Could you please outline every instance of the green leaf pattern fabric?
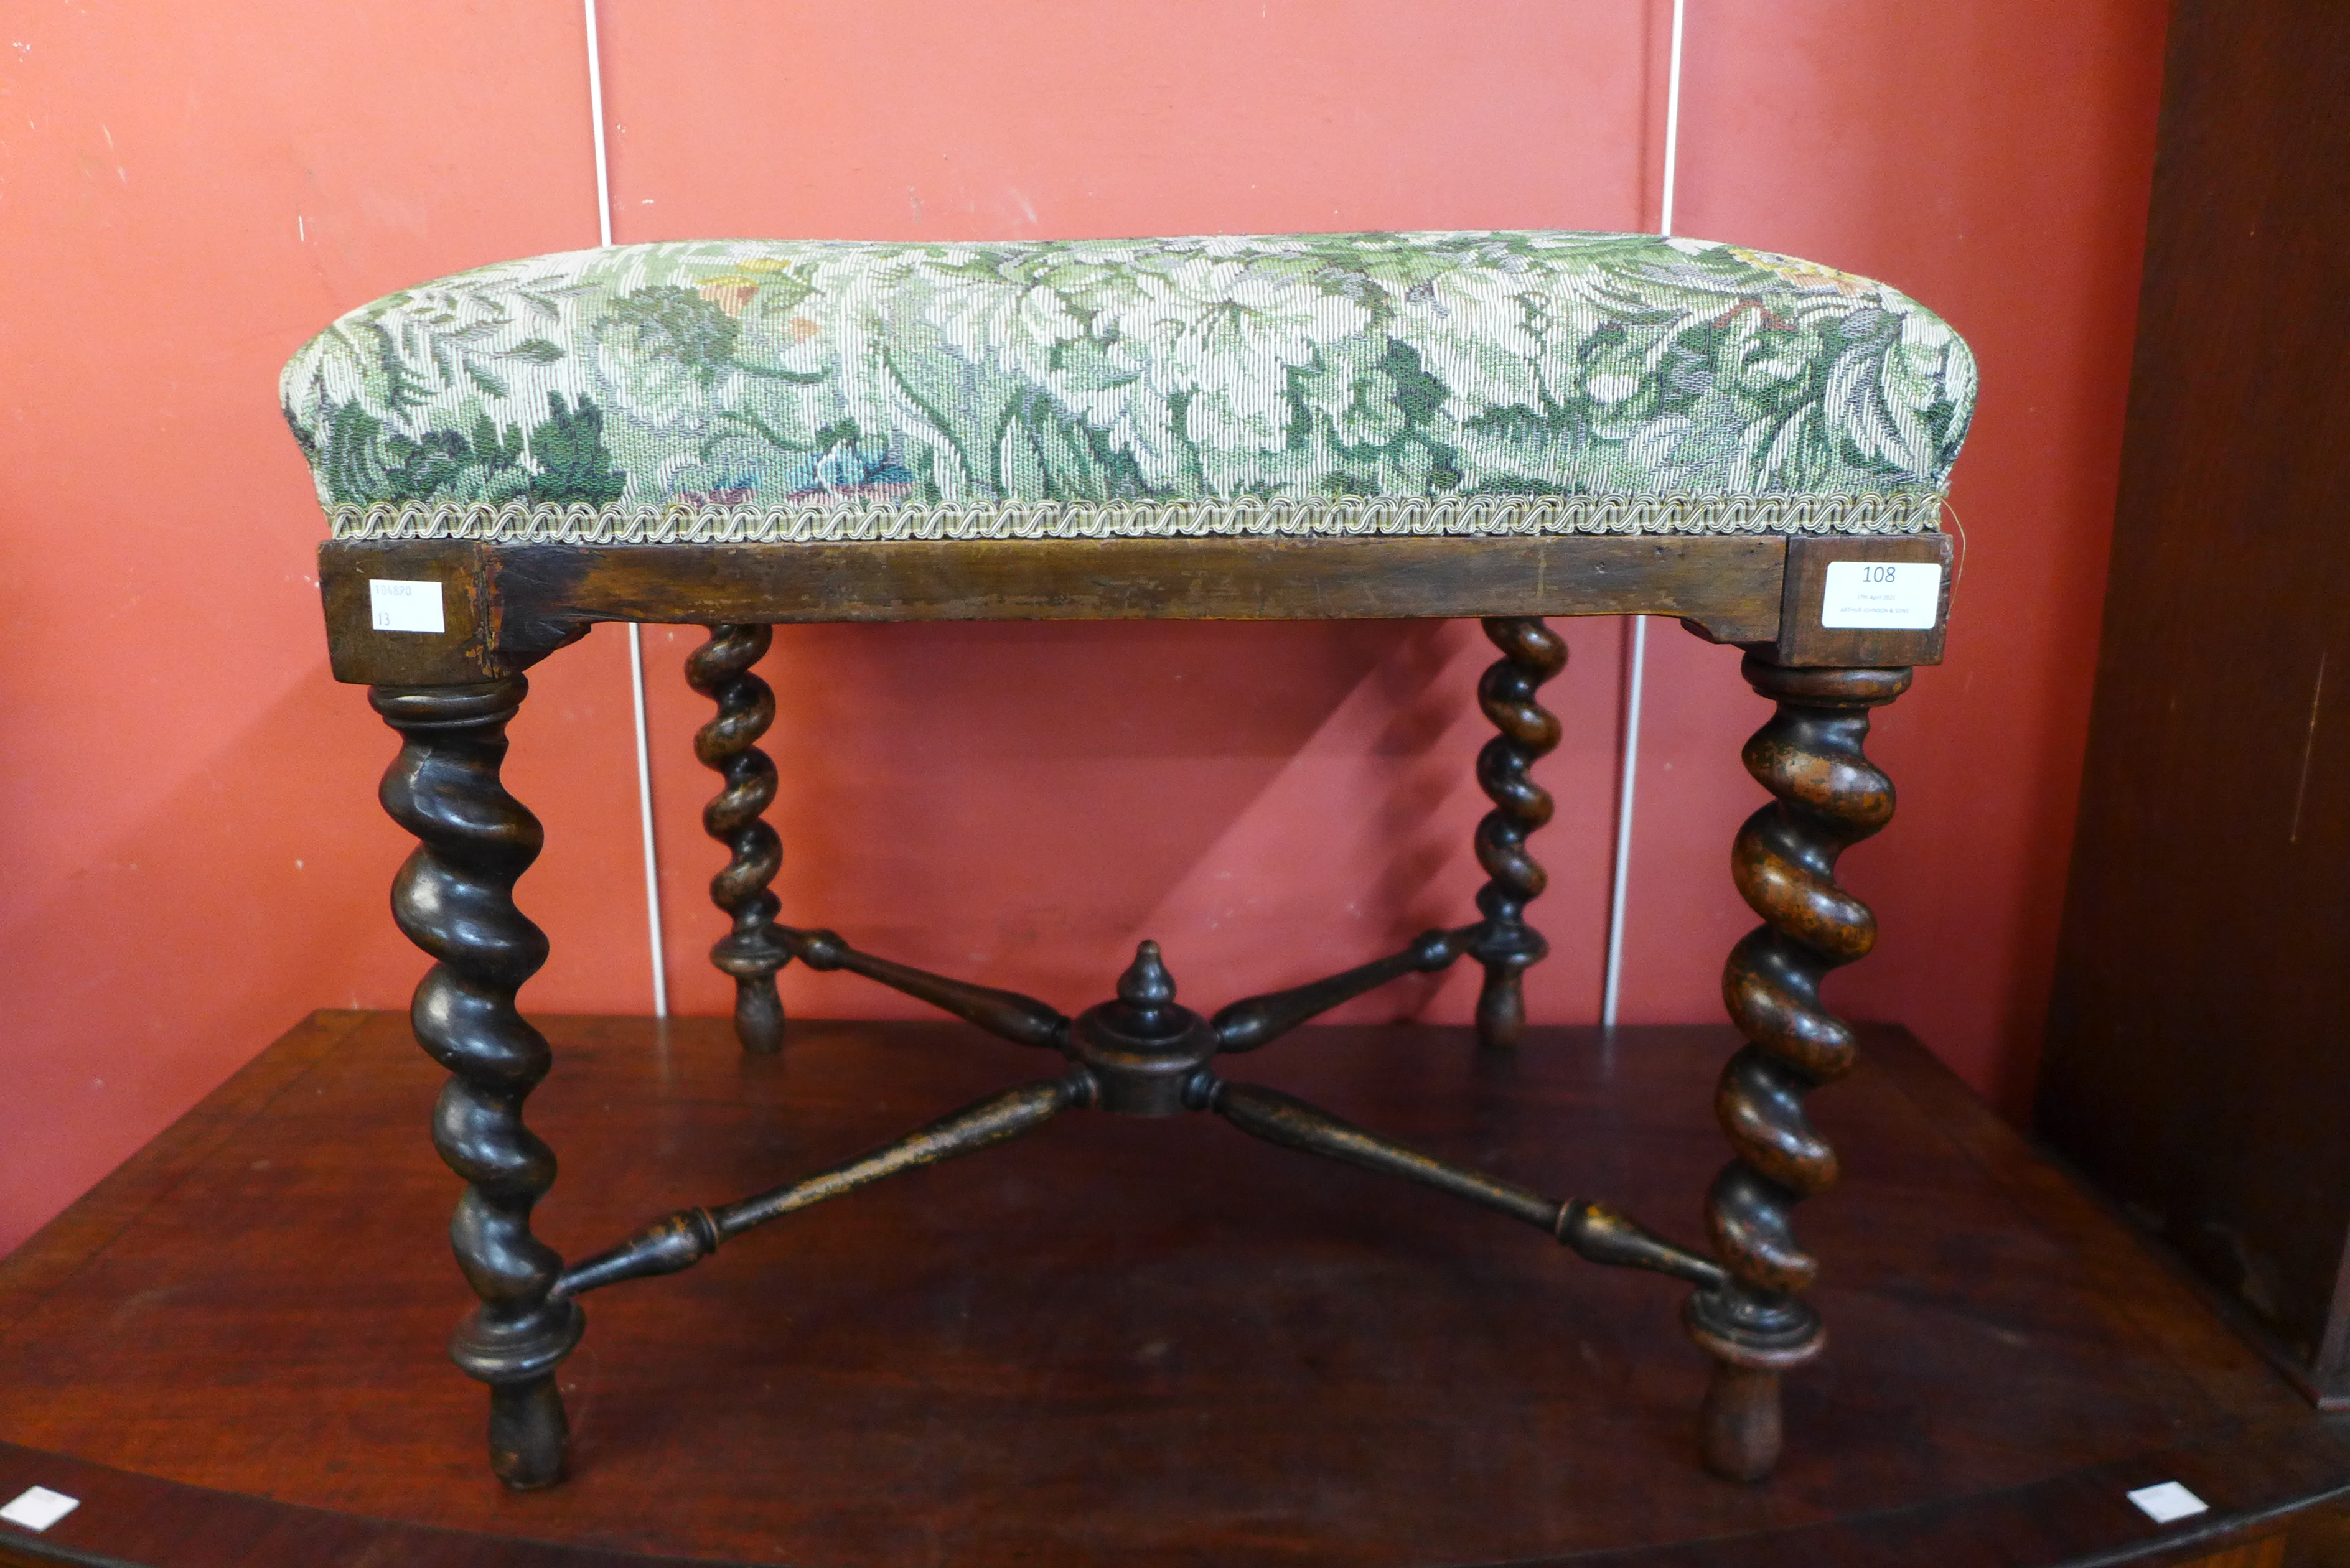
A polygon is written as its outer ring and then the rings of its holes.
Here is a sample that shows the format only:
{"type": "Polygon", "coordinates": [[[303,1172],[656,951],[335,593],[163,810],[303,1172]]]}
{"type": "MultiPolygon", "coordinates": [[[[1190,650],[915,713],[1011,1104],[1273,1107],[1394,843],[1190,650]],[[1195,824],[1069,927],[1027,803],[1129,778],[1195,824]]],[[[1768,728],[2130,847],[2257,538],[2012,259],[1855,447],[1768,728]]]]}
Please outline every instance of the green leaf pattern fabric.
{"type": "Polygon", "coordinates": [[[338,532],[431,532],[457,519],[561,517],[607,537],[637,537],[681,514],[790,523],[793,536],[868,536],[869,517],[1022,518],[1025,532],[1181,532],[1405,515],[1569,528],[1594,515],[1698,531],[1787,515],[1864,528],[1929,526],[1975,401],[1974,361],[1946,323],[1892,287],[1812,264],[1727,244],[1635,234],[1536,231],[961,244],[723,241],[619,246],[497,265],[392,294],[348,314],[300,350],[284,373],[284,409],[338,532]]]}

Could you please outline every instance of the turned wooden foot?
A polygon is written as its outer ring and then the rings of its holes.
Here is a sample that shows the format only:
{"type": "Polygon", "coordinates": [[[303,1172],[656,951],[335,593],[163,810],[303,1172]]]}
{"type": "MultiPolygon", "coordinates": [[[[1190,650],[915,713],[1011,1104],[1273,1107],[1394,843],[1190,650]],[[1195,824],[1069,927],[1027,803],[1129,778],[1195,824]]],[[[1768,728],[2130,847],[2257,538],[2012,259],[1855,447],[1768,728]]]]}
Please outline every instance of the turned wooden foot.
{"type": "Polygon", "coordinates": [[[547,1042],[518,1014],[515,995],[548,955],[546,936],[514,906],[513,887],[541,849],[541,826],[500,784],[505,728],[528,688],[516,677],[496,682],[422,689],[375,686],[372,703],[405,742],[380,788],[385,809],[421,841],[396,878],[392,909],[401,930],[437,961],[417,989],[411,1013],[418,1041],[451,1075],[436,1104],[432,1138],[443,1160],[468,1184],[451,1220],[452,1248],[480,1303],[457,1329],[450,1349],[462,1370],[491,1386],[490,1450],[494,1472],[516,1490],[552,1485],[563,1473],[567,1431],[553,1372],[577,1342],[584,1320],[577,1304],[549,1296],[563,1267],[558,1254],[531,1233],[531,1212],[557,1174],[554,1153],[524,1125],[523,1104],[552,1064],[547,1042]]]}
{"type": "Polygon", "coordinates": [[[1692,1297],[1684,1311],[1684,1323],[1695,1342],[1711,1357],[1708,1384],[1699,1413],[1700,1453],[1707,1469],[1726,1480],[1752,1483],[1766,1479],[1776,1467],[1783,1447],[1782,1375],[1816,1358],[1825,1347],[1825,1333],[1806,1305],[1777,1327],[1781,1343],[1772,1345],[1773,1325],[1764,1315],[1748,1327],[1718,1328],[1716,1324],[1752,1304],[1723,1300],[1736,1290],[1692,1297]]]}
{"type": "Polygon", "coordinates": [[[1715,1361],[1701,1417],[1701,1447],[1708,1466],[1730,1480],[1753,1481],[1770,1473],[1780,1453],[1780,1375],[1817,1356],[1825,1339],[1818,1316],[1800,1294],[1816,1279],[1817,1261],[1799,1248],[1791,1228],[1794,1206],[1835,1181],[1837,1157],[1804,1115],[1804,1096],[1851,1069],[1855,1048],[1851,1028],[1822,1006],[1817,989],[1828,971],[1866,955],[1876,939],[1874,916],[1835,881],[1840,852],[1884,827],[1895,809],[1892,784],[1862,753],[1871,709],[1896,699],[1910,683],[1908,669],[1792,669],[1748,656],[1742,673],[1777,710],[1744,748],[1744,765],[1775,797],[1743,824],[1732,852],[1732,871],[1742,894],[1764,922],[1735,946],[1723,974],[1725,1004],[1749,1043],[1731,1059],[1717,1089],[1716,1112],[1737,1157],[1719,1174],[1707,1199],[1708,1226],[1728,1281],[1690,1298],[1683,1314],[1693,1338],[1715,1361]]]}
{"type": "Polygon", "coordinates": [[[1776,1466],[1783,1442],[1779,1371],[1714,1361],[1700,1413],[1700,1440],[1703,1461],[1711,1471],[1726,1479],[1750,1482],[1765,1479],[1776,1466]]]}
{"type": "Polygon", "coordinates": [[[1547,942],[1523,919],[1525,906],[1546,887],[1546,873],[1525,848],[1528,835],[1551,820],[1554,799],[1531,779],[1532,763],[1558,745],[1560,722],[1536,701],[1536,690],[1565,668],[1567,647],[1539,618],[1490,618],[1482,622],[1484,632],[1504,656],[1488,669],[1479,684],[1480,707],[1500,732],[1482,749],[1477,763],[1478,783],[1495,805],[1480,822],[1474,839],[1478,860],[1489,879],[1475,899],[1483,919],[1471,951],[1485,971],[1475,1012],[1480,1043],[1490,1047],[1513,1047],[1521,1038],[1526,1019],[1521,981],[1524,970],[1548,954],[1547,942]]]}
{"type": "Polygon", "coordinates": [[[735,981],[734,1022],[738,1039],[745,1050],[767,1054],[780,1050],[785,1020],[775,977],[791,955],[777,935],[778,900],[768,886],[781,867],[781,840],[762,816],[777,794],[777,769],[755,743],[773,723],[775,709],[772,689],[753,670],[772,642],[772,629],[767,626],[714,625],[708,641],[689,658],[686,675],[693,690],[716,702],[719,714],[696,732],[697,759],[723,775],[723,788],[703,809],[704,830],[730,849],[730,862],[711,881],[712,900],[732,919],[732,930],[711,950],[714,965],[735,981]]]}
{"type": "Polygon", "coordinates": [[[489,1445],[494,1474],[512,1490],[531,1490],[554,1485],[562,1479],[568,1444],[567,1417],[553,1373],[524,1380],[492,1385],[489,1445]]]}

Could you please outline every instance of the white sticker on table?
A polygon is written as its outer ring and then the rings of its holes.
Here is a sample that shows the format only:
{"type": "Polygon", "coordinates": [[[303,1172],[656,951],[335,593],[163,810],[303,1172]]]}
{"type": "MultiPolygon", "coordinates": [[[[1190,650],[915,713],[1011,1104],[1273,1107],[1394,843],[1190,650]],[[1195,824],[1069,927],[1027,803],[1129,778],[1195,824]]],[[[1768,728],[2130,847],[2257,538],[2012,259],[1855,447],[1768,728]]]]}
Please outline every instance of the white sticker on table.
{"type": "Polygon", "coordinates": [[[2207,1511],[2209,1505],[2184,1485],[2176,1481],[2167,1481],[2127,1492],[2127,1499],[2156,1523],[2167,1523],[2207,1511]]]}
{"type": "Polygon", "coordinates": [[[35,1485],[0,1509],[0,1519],[36,1532],[45,1532],[79,1506],[79,1500],[35,1485]]]}
{"type": "Polygon", "coordinates": [[[1938,563],[1835,561],[1827,565],[1820,625],[1828,628],[1931,630],[1937,623],[1943,567],[1938,563]]]}
{"type": "Polygon", "coordinates": [[[374,579],[369,582],[373,630],[384,631],[442,633],[445,631],[442,583],[432,581],[374,579]]]}

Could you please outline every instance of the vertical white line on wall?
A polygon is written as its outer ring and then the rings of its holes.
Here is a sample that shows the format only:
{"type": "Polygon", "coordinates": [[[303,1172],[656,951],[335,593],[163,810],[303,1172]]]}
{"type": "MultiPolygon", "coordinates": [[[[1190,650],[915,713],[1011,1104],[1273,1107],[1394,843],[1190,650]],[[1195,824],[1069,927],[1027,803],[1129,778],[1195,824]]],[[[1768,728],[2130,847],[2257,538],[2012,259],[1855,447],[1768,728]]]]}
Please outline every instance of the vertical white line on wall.
{"type": "MultiPolygon", "coordinates": [[[[1673,236],[1678,151],[1678,126],[1681,81],[1685,11],[1685,0],[1673,0],[1669,50],[1666,136],[1661,182],[1659,232],[1665,238],[1673,236]]],[[[599,125],[599,165],[600,169],[600,129],[599,125]]],[[[594,0],[589,0],[591,13],[594,0]]]]}
{"type": "MultiPolygon", "coordinates": [[[[649,950],[654,1015],[664,1020],[669,1015],[660,886],[653,810],[641,628],[632,621],[626,626],[632,706],[640,829],[647,905],[649,950]]],[[[583,0],[600,244],[608,247],[613,244],[610,191],[602,89],[597,0],[583,0]]]]}
{"type": "Polygon", "coordinates": [[[599,244],[607,248],[613,244],[608,168],[602,88],[597,0],[584,0],[584,16],[590,100],[594,165],[597,185],[599,244]]]}
{"type": "Polygon", "coordinates": [[[1642,706],[1646,642],[1646,617],[1633,617],[1629,631],[1623,735],[1623,753],[1611,888],[1601,1023],[1604,1028],[1614,1029],[1618,1020],[1623,950],[1642,706]]]}
{"type": "MultiPolygon", "coordinates": [[[[1634,617],[1631,620],[1625,699],[1622,761],[1608,922],[1601,1023],[1611,1030],[1617,1023],[1644,689],[1647,617],[1634,617]]],[[[1673,0],[1669,61],[1667,119],[1660,197],[1659,234],[1669,238],[1674,233],[1679,119],[1686,0],[1673,0]]]]}
{"type": "Polygon", "coordinates": [[[641,630],[633,621],[627,626],[635,739],[635,751],[648,919],[648,941],[655,1018],[665,1019],[669,1016],[665,968],[665,950],[658,853],[655,840],[641,630]]]}

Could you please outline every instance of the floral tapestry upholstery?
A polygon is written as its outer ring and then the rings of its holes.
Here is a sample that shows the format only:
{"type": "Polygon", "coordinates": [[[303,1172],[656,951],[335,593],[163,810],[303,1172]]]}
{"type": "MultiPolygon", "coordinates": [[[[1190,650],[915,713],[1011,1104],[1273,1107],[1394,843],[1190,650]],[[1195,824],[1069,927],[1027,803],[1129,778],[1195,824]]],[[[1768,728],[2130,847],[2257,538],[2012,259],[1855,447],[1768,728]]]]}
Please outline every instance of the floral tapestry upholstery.
{"type": "Polygon", "coordinates": [[[543,537],[603,542],[1291,534],[1907,532],[1930,530],[1976,395],[1972,357],[1944,321],[1891,287],[1823,266],[1727,244],[1638,234],[1535,231],[960,244],[719,241],[616,246],[492,265],[392,294],[346,315],[298,352],[283,376],[284,408],[338,536],[543,537]]]}

